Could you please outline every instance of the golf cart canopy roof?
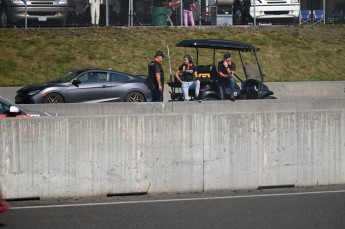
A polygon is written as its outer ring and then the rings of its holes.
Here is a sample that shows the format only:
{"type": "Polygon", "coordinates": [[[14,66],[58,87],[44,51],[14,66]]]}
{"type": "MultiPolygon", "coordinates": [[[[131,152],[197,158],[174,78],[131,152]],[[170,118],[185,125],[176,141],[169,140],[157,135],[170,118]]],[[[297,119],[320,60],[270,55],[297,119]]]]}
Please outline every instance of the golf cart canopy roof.
{"type": "Polygon", "coordinates": [[[211,40],[206,39],[202,40],[184,40],[176,44],[176,47],[189,47],[200,48],[219,49],[228,50],[247,51],[259,51],[260,49],[254,46],[249,44],[236,41],[224,40],[211,40]]]}

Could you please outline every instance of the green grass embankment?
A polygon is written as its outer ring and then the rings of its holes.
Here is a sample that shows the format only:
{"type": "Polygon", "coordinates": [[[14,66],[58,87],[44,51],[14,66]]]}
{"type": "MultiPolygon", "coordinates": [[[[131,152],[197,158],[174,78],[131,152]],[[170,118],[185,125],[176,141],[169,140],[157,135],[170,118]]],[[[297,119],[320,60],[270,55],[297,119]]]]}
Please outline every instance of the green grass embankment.
{"type": "MultiPolygon", "coordinates": [[[[167,55],[167,44],[170,48],[171,62],[173,74],[182,61],[182,57],[186,54],[196,55],[195,49],[176,48],[174,44],[184,39],[221,39],[236,40],[252,44],[260,48],[259,57],[266,76],[266,81],[300,81],[345,80],[345,26],[320,25],[322,26],[286,26],[238,27],[206,27],[198,28],[162,27],[132,27],[84,28],[51,28],[29,29],[0,29],[0,86],[21,86],[26,84],[51,80],[68,71],[78,68],[91,67],[110,68],[134,74],[146,74],[148,61],[152,59],[156,50],[163,50],[167,55]]],[[[212,61],[212,56],[203,51],[203,59],[199,61],[204,64],[212,61]]],[[[167,77],[169,74],[168,59],[164,59],[163,66],[167,77]]],[[[221,59],[222,52],[218,52],[216,60],[221,59]]],[[[234,61],[240,62],[239,58],[234,54],[234,61]]]]}

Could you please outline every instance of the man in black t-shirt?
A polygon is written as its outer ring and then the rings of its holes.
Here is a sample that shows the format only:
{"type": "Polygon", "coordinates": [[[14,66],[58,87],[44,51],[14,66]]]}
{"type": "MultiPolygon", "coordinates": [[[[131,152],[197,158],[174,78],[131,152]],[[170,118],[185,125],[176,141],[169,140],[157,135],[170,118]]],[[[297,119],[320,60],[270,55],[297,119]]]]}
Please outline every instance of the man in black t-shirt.
{"type": "Polygon", "coordinates": [[[149,85],[148,86],[151,91],[152,97],[152,102],[163,102],[164,79],[164,71],[163,71],[161,63],[163,59],[164,55],[162,51],[157,51],[155,55],[155,56],[154,60],[150,61],[148,65],[148,81],[149,85]]]}
{"type": "Polygon", "coordinates": [[[235,85],[234,74],[236,69],[236,65],[234,61],[232,61],[231,54],[227,51],[224,55],[224,60],[219,62],[218,65],[218,85],[220,97],[221,100],[224,100],[225,94],[225,89],[227,85],[230,85],[230,99],[231,101],[235,101],[234,92],[234,83],[235,85]]]}

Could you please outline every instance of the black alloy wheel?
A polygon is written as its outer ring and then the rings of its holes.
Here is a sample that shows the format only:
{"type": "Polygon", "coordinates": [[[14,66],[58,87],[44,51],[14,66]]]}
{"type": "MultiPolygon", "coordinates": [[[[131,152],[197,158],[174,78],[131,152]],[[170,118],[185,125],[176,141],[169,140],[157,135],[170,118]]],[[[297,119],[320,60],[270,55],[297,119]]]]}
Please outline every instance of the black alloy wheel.
{"type": "Polygon", "coordinates": [[[52,103],[50,104],[59,103],[64,103],[64,99],[63,98],[60,94],[56,93],[53,93],[49,94],[44,98],[43,103],[52,103]]]}
{"type": "Polygon", "coordinates": [[[132,92],[128,94],[125,99],[125,102],[145,102],[145,98],[144,95],[139,92],[132,92]]]}

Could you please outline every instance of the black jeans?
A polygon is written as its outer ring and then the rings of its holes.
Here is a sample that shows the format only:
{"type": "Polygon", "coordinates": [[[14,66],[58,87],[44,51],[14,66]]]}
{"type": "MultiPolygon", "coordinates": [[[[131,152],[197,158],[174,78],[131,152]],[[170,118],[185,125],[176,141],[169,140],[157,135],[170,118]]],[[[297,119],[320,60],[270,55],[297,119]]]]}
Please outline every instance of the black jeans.
{"type": "Polygon", "coordinates": [[[151,102],[163,102],[163,91],[156,90],[152,90],[151,88],[151,94],[152,98],[151,102]]]}

